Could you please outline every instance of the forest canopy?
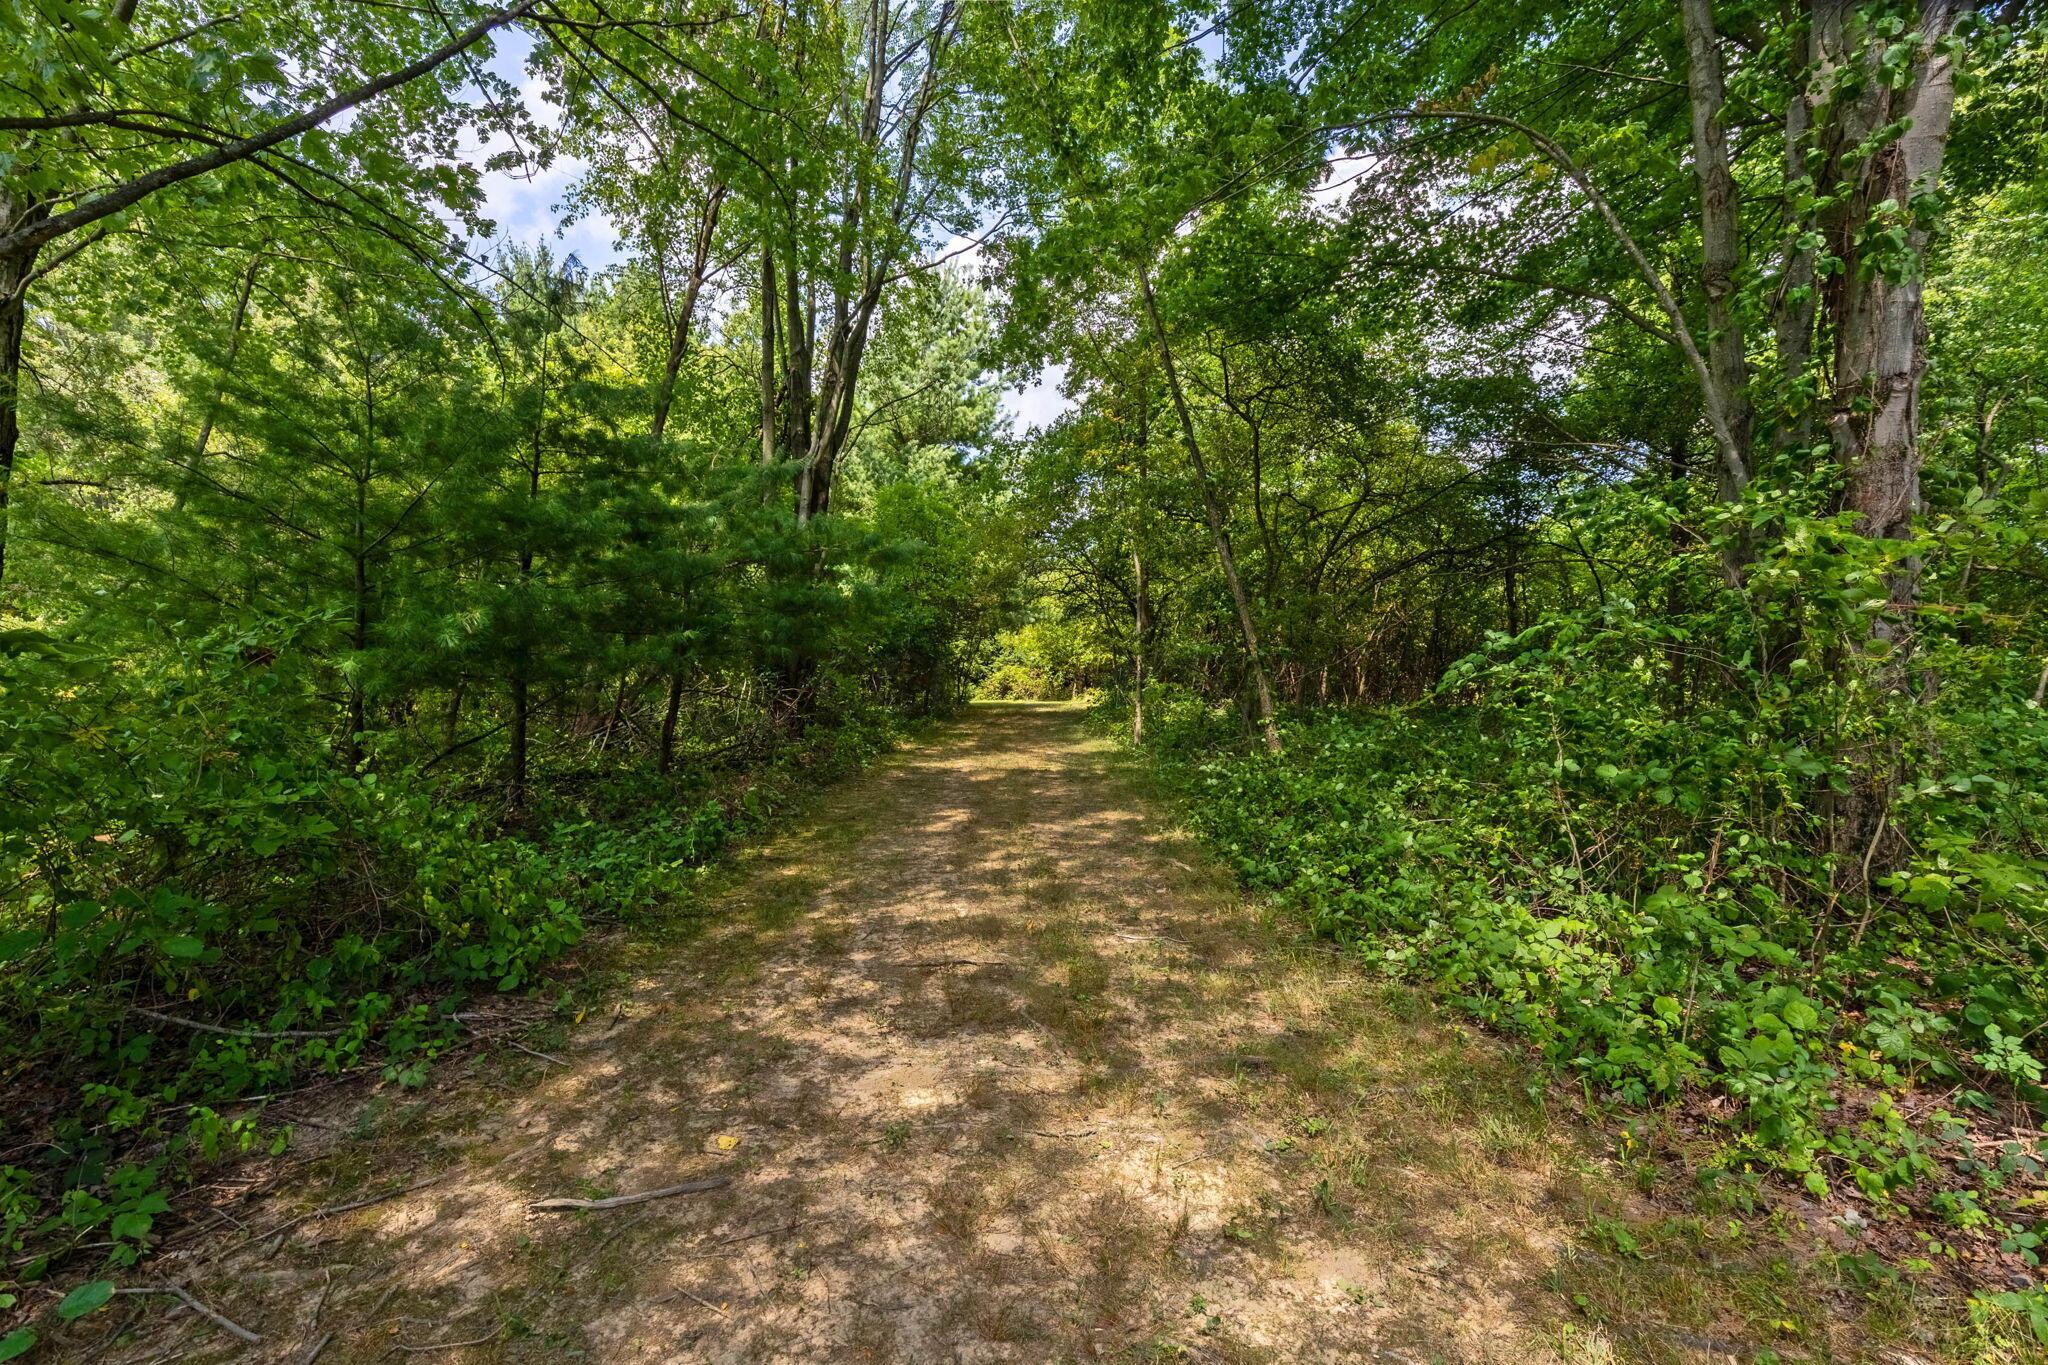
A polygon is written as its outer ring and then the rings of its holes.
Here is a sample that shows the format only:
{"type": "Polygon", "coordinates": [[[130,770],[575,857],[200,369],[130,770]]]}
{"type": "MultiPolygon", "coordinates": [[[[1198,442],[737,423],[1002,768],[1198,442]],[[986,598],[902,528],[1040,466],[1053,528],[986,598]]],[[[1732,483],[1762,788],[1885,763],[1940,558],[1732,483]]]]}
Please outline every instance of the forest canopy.
{"type": "Polygon", "coordinates": [[[193,1171],[278,1138],[246,1097],[361,1067],[403,1086],[462,1037],[466,996],[536,989],[589,932],[672,907],[695,869],[909,725],[981,696],[1094,699],[1238,873],[1338,941],[1532,1045],[1594,1098],[1700,1112],[1717,1171],[1930,1228],[1921,1251],[1981,1283],[2036,1283],[2048,958],[2048,628],[2044,628],[2048,323],[2048,56],[2037,6],[1937,0],[1539,4],[1510,0],[760,0],[528,0],[505,7],[328,0],[0,0],[0,1075],[7,1079],[0,1246],[22,1282],[81,1258],[133,1263],[193,1171]],[[616,242],[608,262],[495,230],[490,186],[573,167],[560,215],[616,242]],[[1059,386],[1061,411],[1027,426],[1001,395],[1030,380],[1059,386]]]}

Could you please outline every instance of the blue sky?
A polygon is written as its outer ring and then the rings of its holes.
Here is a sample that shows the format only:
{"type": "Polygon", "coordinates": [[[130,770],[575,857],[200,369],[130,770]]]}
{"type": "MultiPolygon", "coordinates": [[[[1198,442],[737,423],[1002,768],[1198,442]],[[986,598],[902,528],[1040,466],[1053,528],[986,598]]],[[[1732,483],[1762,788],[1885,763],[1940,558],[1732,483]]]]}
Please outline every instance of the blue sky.
{"type": "MultiPolygon", "coordinates": [[[[483,174],[487,216],[497,222],[496,236],[478,245],[480,255],[501,244],[547,245],[559,254],[573,251],[588,268],[601,269],[621,260],[613,226],[601,217],[585,217],[565,225],[561,202],[588,166],[579,160],[562,156],[546,169],[527,174],[509,171],[488,171],[483,174]]],[[[527,74],[526,61],[534,46],[531,36],[517,31],[503,34],[485,68],[516,85],[535,120],[552,126],[560,111],[543,97],[544,82],[527,74]]],[[[1001,406],[1021,430],[1049,423],[1070,406],[1058,390],[1065,367],[1046,367],[1030,383],[1004,392],[1001,406]]],[[[479,162],[511,145],[502,135],[494,135],[471,152],[479,162]]],[[[936,254],[955,252],[965,243],[956,238],[936,254]]],[[[979,251],[970,249],[961,259],[971,260],[979,251]]]]}
{"type": "MultiPolygon", "coordinates": [[[[497,222],[497,234],[485,247],[514,242],[531,246],[545,243],[559,253],[572,250],[590,268],[601,269],[620,260],[612,225],[601,218],[585,218],[564,227],[561,200],[587,167],[581,160],[564,157],[529,176],[509,171],[485,171],[486,216],[497,222]]],[[[486,69],[520,87],[523,100],[537,121],[553,126],[558,120],[560,111],[543,97],[543,83],[526,72],[526,61],[534,46],[531,36],[517,30],[503,33],[486,69]]],[[[504,135],[494,135],[472,153],[478,162],[511,146],[504,135]]]]}

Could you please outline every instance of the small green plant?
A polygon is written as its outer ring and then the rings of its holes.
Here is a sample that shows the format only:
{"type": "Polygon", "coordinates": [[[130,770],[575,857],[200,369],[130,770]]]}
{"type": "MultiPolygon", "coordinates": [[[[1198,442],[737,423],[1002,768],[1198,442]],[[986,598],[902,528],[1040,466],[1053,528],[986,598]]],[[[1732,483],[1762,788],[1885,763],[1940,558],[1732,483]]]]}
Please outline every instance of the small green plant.
{"type": "Polygon", "coordinates": [[[1619,1219],[1599,1214],[1589,1221],[1585,1233],[1587,1241],[1594,1246],[1613,1255],[1640,1260],[1645,1254],[1641,1241],[1629,1227],[1619,1219]]]}
{"type": "Polygon", "coordinates": [[[2024,1289],[1977,1296],[1972,1305],[1972,1311],[1980,1326],[1985,1325],[1987,1317],[1994,1313],[2008,1314],[2022,1322],[2036,1343],[2048,1347],[2048,1289],[2031,1287],[2024,1289]]]}

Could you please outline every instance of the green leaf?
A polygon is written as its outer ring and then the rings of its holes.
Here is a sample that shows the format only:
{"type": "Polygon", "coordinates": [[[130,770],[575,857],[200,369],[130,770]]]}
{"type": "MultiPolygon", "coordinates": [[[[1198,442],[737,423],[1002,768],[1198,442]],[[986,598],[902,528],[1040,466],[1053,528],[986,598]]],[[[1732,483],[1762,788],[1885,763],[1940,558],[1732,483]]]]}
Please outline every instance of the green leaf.
{"type": "Polygon", "coordinates": [[[12,1360],[24,1354],[36,1344],[37,1336],[33,1329],[25,1327],[15,1330],[0,1338],[0,1361],[12,1360]]]}
{"type": "Polygon", "coordinates": [[[187,935],[175,935],[162,940],[160,947],[166,955],[175,958],[188,960],[200,958],[204,951],[204,944],[198,938],[187,935]]]}
{"type": "Polygon", "coordinates": [[[106,1280],[98,1280],[82,1284],[68,1294],[60,1303],[57,1310],[59,1318],[66,1322],[73,1321],[102,1307],[111,1300],[114,1290],[113,1282],[106,1280]]]}
{"type": "Polygon", "coordinates": [[[0,962],[8,962],[24,956],[42,941],[42,931],[32,928],[26,928],[0,934],[0,962]]]}
{"type": "Polygon", "coordinates": [[[118,1215],[111,1221],[110,1234],[115,1239],[139,1240],[146,1236],[154,1221],[148,1213],[129,1211],[118,1215]]]}
{"type": "Polygon", "coordinates": [[[1808,1031],[1815,1027],[1820,1019],[1814,1007],[1802,999],[1796,998],[1784,1004],[1782,1015],[1786,1024],[1795,1031],[1808,1031]]]}

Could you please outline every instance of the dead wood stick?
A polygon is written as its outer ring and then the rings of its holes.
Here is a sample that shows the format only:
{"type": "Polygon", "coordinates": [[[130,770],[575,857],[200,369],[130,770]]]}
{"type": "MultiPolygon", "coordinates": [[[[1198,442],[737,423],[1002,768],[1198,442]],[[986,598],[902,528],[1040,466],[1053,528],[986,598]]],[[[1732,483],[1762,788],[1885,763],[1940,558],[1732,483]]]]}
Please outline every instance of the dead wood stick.
{"type": "Polygon", "coordinates": [[[222,1026],[184,1018],[137,1006],[129,1006],[129,1012],[146,1018],[199,1032],[225,1036],[255,1038],[269,1040],[302,1039],[323,1039],[341,1036],[347,1030],[340,1028],[321,1030],[286,1030],[270,1031],[222,1026]]]}
{"type": "Polygon", "coordinates": [[[686,1288],[680,1288],[676,1291],[682,1296],[690,1299],[701,1306],[715,1313],[722,1318],[729,1318],[730,1314],[724,1309],[712,1303],[686,1288]]]}
{"type": "Polygon", "coordinates": [[[788,1232],[819,1220],[813,1219],[802,1219],[788,1223],[735,1235],[677,1253],[677,1259],[700,1259],[711,1255],[720,1249],[744,1242],[788,1232]]]}
{"type": "Polygon", "coordinates": [[[333,1285],[333,1277],[331,1267],[325,1274],[322,1288],[314,1306],[312,1317],[312,1326],[318,1326],[333,1285]]]}
{"type": "Polygon", "coordinates": [[[1016,965],[1010,961],[967,958],[944,958],[908,961],[899,965],[909,969],[934,969],[969,966],[978,967],[1012,967],[1016,965]]]}
{"type": "Polygon", "coordinates": [[[571,1065],[562,1059],[553,1055],[530,1047],[512,1038],[507,1038],[503,1040],[511,1047],[523,1053],[567,1069],[571,1065]]]}
{"type": "Polygon", "coordinates": [[[629,1206],[680,1195],[697,1193],[720,1188],[730,1183],[730,1176],[716,1175],[694,1179],[671,1186],[638,1193],[593,1200],[564,1197],[547,1198],[529,1204],[529,1210],[537,1212],[581,1210],[606,1210],[629,1206]]]}
{"type": "Polygon", "coordinates": [[[335,1336],[335,1332],[329,1331],[316,1340],[298,1360],[297,1365],[313,1365],[331,1342],[335,1336]]]}
{"type": "Polygon", "coordinates": [[[515,1020],[514,1029],[487,1034],[480,1032],[473,1026],[480,1022],[491,1022],[493,1017],[469,1012],[457,1012],[451,1017],[470,1027],[471,1036],[481,1041],[502,1040],[513,1049],[568,1069],[570,1064],[558,1057],[530,1047],[507,1035],[520,1028],[530,1028],[539,1023],[539,1019],[515,1020]]]}
{"type": "Polygon", "coordinates": [[[484,1344],[494,1339],[503,1331],[502,1324],[490,1332],[482,1336],[466,1340],[418,1344],[394,1343],[400,1350],[411,1353],[431,1352],[484,1344]]]}
{"type": "Polygon", "coordinates": [[[241,1341],[251,1344],[260,1343],[263,1338],[258,1334],[240,1325],[209,1307],[181,1286],[166,1282],[166,1284],[118,1288],[115,1293],[127,1295],[170,1295],[179,1298],[187,1307],[241,1341]]]}

